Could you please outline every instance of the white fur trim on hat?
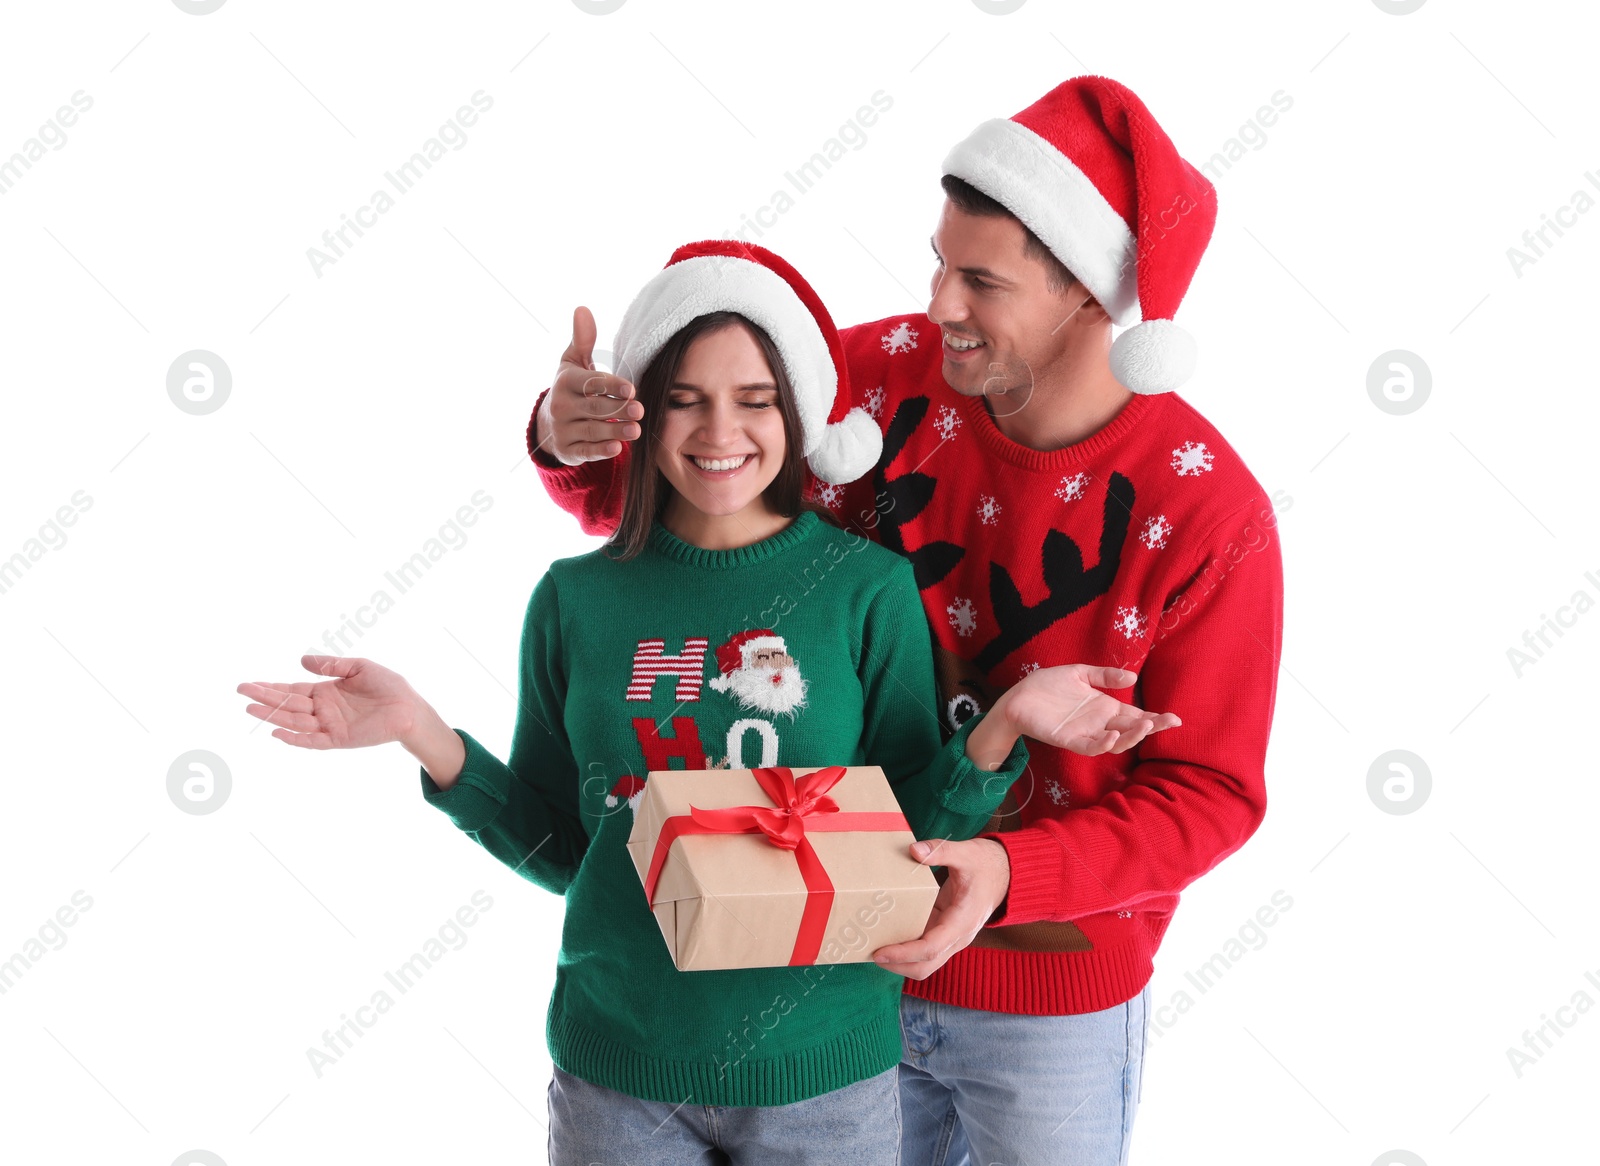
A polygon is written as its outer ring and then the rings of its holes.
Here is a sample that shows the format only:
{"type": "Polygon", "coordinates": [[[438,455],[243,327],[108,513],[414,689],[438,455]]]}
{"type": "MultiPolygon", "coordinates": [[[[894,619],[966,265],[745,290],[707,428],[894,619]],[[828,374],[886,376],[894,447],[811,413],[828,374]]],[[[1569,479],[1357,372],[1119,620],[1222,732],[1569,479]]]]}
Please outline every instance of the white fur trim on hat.
{"type": "Polygon", "coordinates": [[[953,148],[943,161],[943,172],[957,176],[1002,204],[1024,223],[1085,286],[1118,325],[1126,327],[1139,319],[1135,236],[1085,173],[1046,139],[1011,119],[989,119],[953,148]]]}
{"type": "Polygon", "coordinates": [[[1110,370],[1117,381],[1134,393],[1153,394],[1175,390],[1189,378],[1196,364],[1197,344],[1189,333],[1169,319],[1152,319],[1138,324],[1122,332],[1112,344],[1109,357],[1110,370]]]}
{"type": "Polygon", "coordinates": [[[837,372],[818,321],[782,276],[753,260],[720,255],[693,256],[668,265],[647,283],[625,312],[613,345],[617,374],[635,383],[669,339],[692,320],[711,311],[737,311],[763,329],[777,348],[792,387],[803,436],[802,452],[809,455],[821,445],[837,388],[837,372]]]}
{"type": "Polygon", "coordinates": [[[786,651],[785,641],[782,637],[775,635],[754,636],[740,644],[741,664],[748,667],[751,656],[758,651],[775,649],[779,651],[786,651]]]}
{"type": "MultiPolygon", "coordinates": [[[[783,638],[774,634],[752,636],[739,644],[740,658],[739,668],[749,668],[751,655],[756,651],[768,649],[775,649],[779,651],[787,651],[783,638]]],[[[709,681],[710,687],[717,692],[725,692],[732,686],[727,674],[721,673],[719,668],[719,675],[709,681]]]]}
{"type": "Polygon", "coordinates": [[[832,484],[843,484],[856,480],[876,465],[882,450],[882,433],[877,424],[866,410],[858,406],[851,409],[841,421],[827,426],[823,439],[818,448],[809,455],[808,462],[814,475],[823,481],[832,484]]]}

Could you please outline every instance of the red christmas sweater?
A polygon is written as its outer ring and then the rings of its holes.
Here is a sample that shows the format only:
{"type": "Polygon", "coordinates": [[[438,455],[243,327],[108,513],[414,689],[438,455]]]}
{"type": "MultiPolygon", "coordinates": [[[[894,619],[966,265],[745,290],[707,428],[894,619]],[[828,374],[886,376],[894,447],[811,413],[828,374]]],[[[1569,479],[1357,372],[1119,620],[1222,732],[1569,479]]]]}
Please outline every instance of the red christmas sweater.
{"type": "MultiPolygon", "coordinates": [[[[941,377],[940,328],[921,313],[859,325],[842,333],[853,393],[884,429],[884,452],[873,472],[843,487],[812,481],[811,492],[845,523],[911,559],[935,642],[941,723],[949,733],[1034,667],[1076,663],[1126,667],[1140,674],[1134,688],[1113,694],[1149,710],[1176,712],[1184,721],[1122,754],[1085,757],[1028,740],[1031,763],[984,834],[1005,846],[1012,867],[1009,897],[974,942],[925,981],[906,980],[907,994],[966,1007],[1022,1014],[1078,1014],[1120,1004],[1142,991],[1182,890],[1242,845],[1260,824],[1266,808],[1264,765],[1276,693],[1282,622],[1282,567],[1272,500],[1217,430],[1176,393],[1133,397],[1104,428],[1074,445],[1048,452],[1026,448],[1001,434],[982,399],[957,395],[941,377]]],[[[592,534],[609,534],[620,512],[626,455],[570,468],[534,456],[547,491],[592,534]]]]}

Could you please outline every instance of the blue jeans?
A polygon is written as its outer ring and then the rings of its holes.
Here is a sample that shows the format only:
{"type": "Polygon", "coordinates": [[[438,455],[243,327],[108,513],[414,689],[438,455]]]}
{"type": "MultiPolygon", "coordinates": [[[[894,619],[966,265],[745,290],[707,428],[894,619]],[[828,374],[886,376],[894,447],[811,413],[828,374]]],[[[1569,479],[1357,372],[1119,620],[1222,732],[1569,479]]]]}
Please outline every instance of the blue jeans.
{"type": "Polygon", "coordinates": [[[732,1164],[739,1166],[898,1166],[902,1133],[896,1069],[799,1102],[775,1106],[711,1106],[642,1100],[578,1079],[556,1067],[548,1090],[550,1166],[657,1166],[732,1164]]]}
{"type": "Polygon", "coordinates": [[[969,1009],[904,996],[900,1005],[905,1056],[900,1066],[904,1166],[1039,1166],[1122,1166],[1127,1162],[1132,1124],[1142,1085],[1149,986],[1125,1003],[1092,1013],[1061,1016],[1029,1016],[969,1009]]]}

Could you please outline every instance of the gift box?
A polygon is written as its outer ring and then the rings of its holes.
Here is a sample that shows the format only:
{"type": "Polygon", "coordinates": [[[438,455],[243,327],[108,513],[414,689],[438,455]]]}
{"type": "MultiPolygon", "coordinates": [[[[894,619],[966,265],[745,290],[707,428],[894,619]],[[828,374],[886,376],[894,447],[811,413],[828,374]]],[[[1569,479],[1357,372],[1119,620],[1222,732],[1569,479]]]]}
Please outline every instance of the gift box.
{"type": "Polygon", "coordinates": [[[644,784],[627,846],[676,967],[681,971],[870,961],[876,948],[922,936],[939,889],[933,872],[908,855],[913,836],[881,768],[874,766],[650,771],[644,784]]]}

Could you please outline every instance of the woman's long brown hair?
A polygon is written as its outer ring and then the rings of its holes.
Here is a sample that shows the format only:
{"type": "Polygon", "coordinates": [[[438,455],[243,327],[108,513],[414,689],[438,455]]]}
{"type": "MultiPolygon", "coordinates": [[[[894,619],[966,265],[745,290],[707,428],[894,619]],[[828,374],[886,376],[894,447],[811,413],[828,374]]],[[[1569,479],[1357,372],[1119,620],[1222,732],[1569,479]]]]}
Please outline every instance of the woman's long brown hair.
{"type": "Polygon", "coordinates": [[[640,554],[673,491],[654,462],[665,410],[665,400],[690,344],[697,338],[733,326],[743,326],[758,344],[772,373],[785,432],[784,458],[777,474],[763,494],[775,512],[789,518],[809,509],[837,526],[831,511],[804,498],[806,465],[801,444],[801,426],[792,388],[777,348],[766,332],[739,313],[719,310],[696,317],[669,339],[639,378],[636,389],[644,414],[640,436],[630,451],[620,522],[606,545],[608,555],[622,561],[640,554]]]}

